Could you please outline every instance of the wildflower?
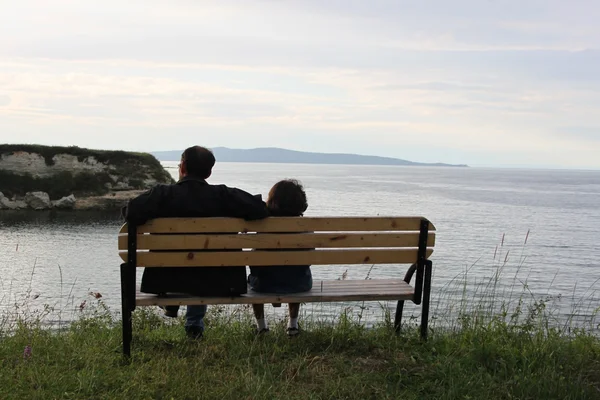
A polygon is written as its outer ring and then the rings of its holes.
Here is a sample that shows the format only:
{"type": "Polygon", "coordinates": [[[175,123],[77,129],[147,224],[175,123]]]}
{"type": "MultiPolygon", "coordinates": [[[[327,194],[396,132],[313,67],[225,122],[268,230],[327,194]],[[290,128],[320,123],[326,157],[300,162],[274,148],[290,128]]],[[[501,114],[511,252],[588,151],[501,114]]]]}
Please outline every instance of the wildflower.
{"type": "Polygon", "coordinates": [[[86,300],[84,300],[80,305],[79,307],[80,311],[84,311],[82,310],[84,309],[86,304],[86,300]]]}
{"type": "Polygon", "coordinates": [[[24,359],[28,359],[30,358],[32,354],[32,350],[31,346],[27,345],[24,349],[23,356],[24,359]]]}

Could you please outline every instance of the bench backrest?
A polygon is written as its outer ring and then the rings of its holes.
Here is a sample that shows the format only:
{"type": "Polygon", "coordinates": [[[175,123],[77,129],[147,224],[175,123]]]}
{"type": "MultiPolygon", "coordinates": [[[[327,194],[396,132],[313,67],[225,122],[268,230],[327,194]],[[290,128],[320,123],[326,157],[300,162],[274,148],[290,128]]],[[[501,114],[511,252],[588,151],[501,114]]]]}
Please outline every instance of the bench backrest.
{"type": "Polygon", "coordinates": [[[271,217],[260,221],[246,221],[234,218],[158,218],[136,227],[126,224],[120,229],[118,241],[119,254],[124,261],[139,267],[187,266],[191,267],[214,266],[243,266],[365,264],[412,264],[427,259],[432,254],[435,243],[435,227],[427,219],[420,217],[271,217]],[[130,235],[132,228],[136,231],[136,235],[130,235]]]}

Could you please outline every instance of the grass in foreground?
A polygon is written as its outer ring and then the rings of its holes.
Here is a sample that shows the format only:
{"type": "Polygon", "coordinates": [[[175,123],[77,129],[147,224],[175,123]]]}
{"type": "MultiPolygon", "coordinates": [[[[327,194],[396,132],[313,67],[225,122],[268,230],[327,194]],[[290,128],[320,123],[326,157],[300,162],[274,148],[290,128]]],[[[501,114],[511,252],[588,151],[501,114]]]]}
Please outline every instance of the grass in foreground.
{"type": "Polygon", "coordinates": [[[194,399],[199,398],[232,399],[397,399],[591,399],[600,397],[600,343],[597,338],[581,332],[568,336],[551,329],[511,325],[497,318],[485,324],[476,324],[466,318],[461,326],[452,330],[432,332],[429,342],[421,342],[415,329],[407,329],[401,336],[395,336],[389,320],[370,330],[342,315],[336,323],[304,322],[302,336],[291,339],[285,336],[283,322],[266,336],[257,337],[253,334],[250,314],[246,311],[233,315],[212,307],[207,318],[207,330],[204,340],[197,342],[185,339],[181,320],[166,321],[148,309],[136,310],[134,326],[134,342],[131,363],[125,362],[121,355],[121,334],[119,324],[107,312],[84,316],[66,330],[54,332],[29,324],[19,324],[12,333],[0,333],[0,399],[194,399]]]}

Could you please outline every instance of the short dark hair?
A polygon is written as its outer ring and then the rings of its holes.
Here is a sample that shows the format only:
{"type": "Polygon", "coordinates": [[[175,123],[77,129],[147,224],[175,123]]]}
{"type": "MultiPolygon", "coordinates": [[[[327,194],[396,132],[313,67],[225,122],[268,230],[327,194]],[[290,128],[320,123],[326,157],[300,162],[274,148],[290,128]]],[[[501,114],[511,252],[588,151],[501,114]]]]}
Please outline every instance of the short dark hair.
{"type": "Polygon", "coordinates": [[[185,166],[187,174],[203,179],[207,179],[211,174],[216,161],[215,157],[211,150],[200,146],[193,146],[186,149],[181,156],[181,161],[185,166]]]}
{"type": "Polygon", "coordinates": [[[287,179],[277,182],[271,189],[267,201],[267,205],[272,215],[279,216],[302,216],[308,207],[306,194],[301,183],[294,179],[287,179]]]}

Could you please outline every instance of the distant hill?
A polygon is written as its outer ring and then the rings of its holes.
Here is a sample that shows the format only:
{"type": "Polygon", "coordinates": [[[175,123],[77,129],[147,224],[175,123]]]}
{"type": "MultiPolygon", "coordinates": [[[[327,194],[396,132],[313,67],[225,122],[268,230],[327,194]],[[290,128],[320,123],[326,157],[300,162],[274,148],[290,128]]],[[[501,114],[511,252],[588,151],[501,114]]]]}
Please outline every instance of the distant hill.
{"type": "MultiPolygon", "coordinates": [[[[440,163],[420,163],[400,159],[385,157],[350,154],[330,153],[317,153],[296,151],[278,148],[234,149],[222,147],[211,148],[219,162],[237,162],[260,163],[287,163],[310,164],[336,164],[359,165],[385,165],[418,166],[461,167],[467,167],[467,165],[456,165],[440,163]]],[[[160,161],[179,161],[183,150],[177,150],[173,151],[159,151],[151,153],[160,161]]]]}

